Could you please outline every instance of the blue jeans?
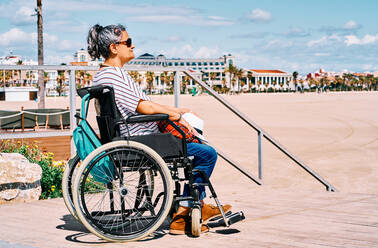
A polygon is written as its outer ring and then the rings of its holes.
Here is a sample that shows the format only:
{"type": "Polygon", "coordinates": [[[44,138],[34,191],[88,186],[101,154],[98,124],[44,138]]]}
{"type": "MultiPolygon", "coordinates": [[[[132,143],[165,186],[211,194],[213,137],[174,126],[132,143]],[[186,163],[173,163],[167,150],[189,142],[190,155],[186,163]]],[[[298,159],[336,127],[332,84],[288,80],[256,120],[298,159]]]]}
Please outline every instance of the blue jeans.
{"type": "MultiPolygon", "coordinates": [[[[204,144],[194,143],[187,143],[187,153],[188,157],[194,156],[193,164],[193,168],[203,171],[210,178],[216,163],[217,158],[217,154],[214,148],[210,146],[204,144]]],[[[199,186],[200,200],[204,199],[206,196],[206,191],[204,186],[199,186]]],[[[199,183],[203,183],[204,181],[202,177],[201,177],[199,173],[194,173],[194,182],[199,183]]],[[[189,185],[185,183],[184,188],[183,196],[189,196],[190,194],[189,185]]],[[[188,206],[191,204],[184,201],[179,204],[184,206],[188,206]]]]}

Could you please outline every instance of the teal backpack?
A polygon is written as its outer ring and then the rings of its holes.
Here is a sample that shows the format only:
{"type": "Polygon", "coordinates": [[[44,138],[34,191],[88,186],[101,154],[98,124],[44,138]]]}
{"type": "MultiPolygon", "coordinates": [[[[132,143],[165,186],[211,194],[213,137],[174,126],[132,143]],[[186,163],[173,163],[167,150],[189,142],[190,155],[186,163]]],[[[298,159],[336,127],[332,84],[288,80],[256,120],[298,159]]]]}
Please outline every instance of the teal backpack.
{"type": "MultiPolygon", "coordinates": [[[[87,121],[87,115],[89,106],[90,98],[90,94],[86,94],[82,99],[81,114],[81,121],[73,132],[73,139],[76,147],[77,153],[82,161],[94,150],[102,145],[98,137],[87,121]]],[[[107,184],[107,183],[111,182],[114,176],[114,166],[109,157],[108,156],[99,160],[94,166],[91,170],[91,174],[95,181],[107,184]]],[[[95,158],[93,161],[97,159],[95,158]]],[[[88,165],[91,166],[91,164],[88,165]]]]}

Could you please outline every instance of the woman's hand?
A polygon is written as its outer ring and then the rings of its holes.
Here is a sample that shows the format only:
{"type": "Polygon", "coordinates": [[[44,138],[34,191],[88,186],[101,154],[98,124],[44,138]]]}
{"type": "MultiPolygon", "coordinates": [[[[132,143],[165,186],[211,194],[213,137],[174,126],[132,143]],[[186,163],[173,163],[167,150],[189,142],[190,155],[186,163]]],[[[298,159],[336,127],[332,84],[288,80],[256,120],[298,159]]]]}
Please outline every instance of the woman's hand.
{"type": "Polygon", "coordinates": [[[183,118],[182,117],[179,121],[179,123],[186,127],[186,128],[196,136],[199,135],[197,131],[183,118]]]}
{"type": "Polygon", "coordinates": [[[178,110],[181,115],[187,113],[191,113],[197,116],[198,117],[200,117],[197,113],[192,111],[192,110],[185,108],[178,108],[178,110]]]}

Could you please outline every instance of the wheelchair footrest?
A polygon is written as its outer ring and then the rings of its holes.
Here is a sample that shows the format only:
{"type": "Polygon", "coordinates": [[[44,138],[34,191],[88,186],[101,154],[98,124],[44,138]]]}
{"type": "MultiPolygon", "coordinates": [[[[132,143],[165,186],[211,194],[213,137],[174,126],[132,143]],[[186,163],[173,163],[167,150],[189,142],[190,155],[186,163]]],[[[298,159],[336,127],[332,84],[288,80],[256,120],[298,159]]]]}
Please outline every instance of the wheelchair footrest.
{"type": "MultiPolygon", "coordinates": [[[[226,214],[226,219],[229,225],[235,224],[236,223],[245,219],[244,213],[241,211],[238,212],[229,214],[226,214]]],[[[222,217],[217,217],[219,218],[213,219],[207,224],[210,228],[224,226],[222,227],[226,227],[227,226],[222,217]]]]}

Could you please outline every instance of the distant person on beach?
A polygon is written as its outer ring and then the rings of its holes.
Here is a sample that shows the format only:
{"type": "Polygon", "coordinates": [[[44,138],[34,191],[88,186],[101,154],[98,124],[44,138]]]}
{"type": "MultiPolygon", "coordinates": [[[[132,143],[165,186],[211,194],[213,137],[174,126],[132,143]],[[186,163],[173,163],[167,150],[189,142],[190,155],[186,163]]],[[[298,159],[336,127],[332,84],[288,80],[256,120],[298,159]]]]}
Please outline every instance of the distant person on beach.
{"type": "MultiPolygon", "coordinates": [[[[182,115],[191,111],[185,108],[178,108],[162,105],[151,101],[149,97],[141,90],[139,86],[127,72],[122,69],[123,65],[131,60],[135,57],[133,52],[134,46],[131,39],[123,26],[119,24],[117,25],[101,26],[96,23],[89,31],[87,39],[88,45],[88,52],[92,59],[97,59],[101,57],[105,59],[99,70],[94,77],[93,83],[107,85],[113,87],[117,106],[119,110],[124,118],[134,115],[147,114],[168,114],[170,120],[179,122],[196,135],[198,135],[197,131],[185,121],[182,115]]],[[[215,149],[210,146],[199,143],[187,143],[187,152],[188,156],[194,156],[193,164],[195,168],[204,171],[209,178],[216,164],[217,156],[215,149]]],[[[189,216],[191,202],[181,202],[177,211],[173,216],[170,228],[170,234],[185,234],[185,231],[190,227],[189,216]]],[[[128,126],[130,135],[144,135],[159,132],[158,125],[154,122],[133,124],[128,126]]],[[[221,215],[220,210],[214,206],[203,202],[202,209],[202,220],[205,223],[212,218],[221,215]]],[[[203,200],[206,196],[205,188],[201,185],[200,190],[200,199],[203,200]]],[[[189,187],[185,184],[183,195],[185,196],[189,195],[189,187]]],[[[127,135],[126,127],[122,124],[121,129],[121,135],[127,135]]],[[[223,205],[224,212],[230,211],[231,205],[223,205]]],[[[203,182],[202,178],[195,175],[195,182],[203,182]]],[[[201,229],[203,232],[208,231],[208,227],[203,225],[201,229]]]]}

